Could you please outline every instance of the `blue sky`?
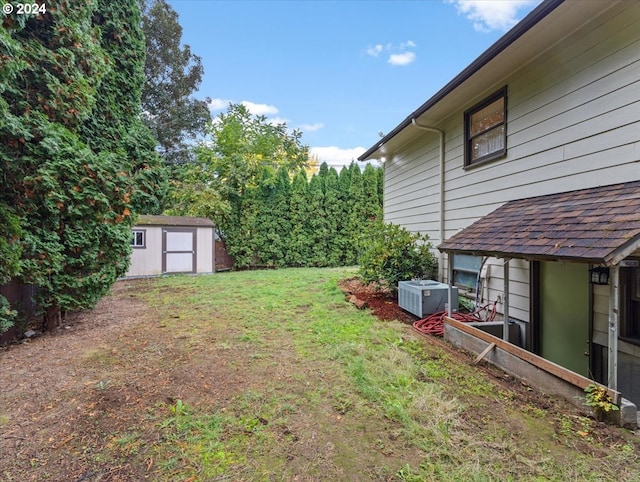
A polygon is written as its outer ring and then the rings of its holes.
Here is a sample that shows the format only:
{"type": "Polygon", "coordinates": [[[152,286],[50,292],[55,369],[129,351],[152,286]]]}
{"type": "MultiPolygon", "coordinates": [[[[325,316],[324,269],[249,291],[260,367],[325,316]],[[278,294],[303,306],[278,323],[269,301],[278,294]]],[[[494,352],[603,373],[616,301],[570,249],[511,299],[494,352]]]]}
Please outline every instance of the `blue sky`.
{"type": "Polygon", "coordinates": [[[455,76],[536,6],[541,0],[437,0],[383,1],[293,0],[283,1],[167,0],[178,13],[183,30],[183,43],[189,44],[195,54],[201,57],[205,73],[197,97],[213,99],[210,106],[213,117],[225,111],[229,103],[244,103],[252,113],[265,115],[273,122],[282,122],[303,132],[302,140],[321,160],[338,167],[349,163],[379,139],[379,132],[387,133],[455,76]]]}

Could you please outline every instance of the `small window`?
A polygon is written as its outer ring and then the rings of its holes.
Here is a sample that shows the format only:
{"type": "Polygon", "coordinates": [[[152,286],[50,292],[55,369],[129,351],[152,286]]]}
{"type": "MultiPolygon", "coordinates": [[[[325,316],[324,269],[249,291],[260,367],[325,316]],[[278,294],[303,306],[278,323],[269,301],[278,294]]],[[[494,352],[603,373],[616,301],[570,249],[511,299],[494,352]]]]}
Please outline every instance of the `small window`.
{"type": "Polygon", "coordinates": [[[506,154],[506,115],[507,91],[506,86],[465,113],[465,166],[469,166],[501,157],[506,154]]]}
{"type": "Polygon", "coordinates": [[[640,344],[640,268],[635,267],[633,268],[621,268],[620,273],[620,337],[635,344],[640,344]]]}
{"type": "Polygon", "coordinates": [[[478,278],[482,263],[482,258],[477,256],[455,254],[453,260],[453,277],[454,285],[460,288],[464,288],[471,292],[475,292],[478,278]]]}
{"type": "Polygon", "coordinates": [[[146,248],[146,230],[132,230],[131,246],[134,248],[146,248]]]}

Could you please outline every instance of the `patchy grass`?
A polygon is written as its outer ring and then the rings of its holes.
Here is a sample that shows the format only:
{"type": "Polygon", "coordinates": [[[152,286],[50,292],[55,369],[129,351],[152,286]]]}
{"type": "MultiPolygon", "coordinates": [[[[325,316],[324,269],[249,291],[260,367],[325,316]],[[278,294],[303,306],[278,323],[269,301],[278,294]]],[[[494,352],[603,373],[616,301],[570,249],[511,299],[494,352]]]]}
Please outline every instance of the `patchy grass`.
{"type": "Polygon", "coordinates": [[[442,481],[537,480],[640,480],[637,435],[594,421],[565,402],[542,395],[495,370],[472,366],[469,359],[440,341],[418,337],[407,324],[380,321],[346,303],[336,281],[354,275],[350,269],[289,269],[276,271],[238,272],[196,277],[176,277],[120,282],[96,310],[78,315],[63,335],[42,338],[2,352],[2,446],[15,456],[0,460],[0,477],[4,480],[146,480],[171,481],[352,480],[442,481]],[[18,368],[27,365],[35,355],[48,372],[26,374],[18,368]]]}

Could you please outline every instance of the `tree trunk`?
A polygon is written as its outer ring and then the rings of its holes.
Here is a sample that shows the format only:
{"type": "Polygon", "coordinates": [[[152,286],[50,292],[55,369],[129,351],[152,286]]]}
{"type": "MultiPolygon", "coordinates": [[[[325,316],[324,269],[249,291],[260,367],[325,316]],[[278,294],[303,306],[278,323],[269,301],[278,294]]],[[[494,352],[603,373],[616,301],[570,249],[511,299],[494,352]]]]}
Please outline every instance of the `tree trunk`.
{"type": "Polygon", "coordinates": [[[43,325],[44,331],[51,332],[58,328],[61,324],[62,318],[62,313],[59,305],[55,304],[48,307],[44,315],[43,325]]]}

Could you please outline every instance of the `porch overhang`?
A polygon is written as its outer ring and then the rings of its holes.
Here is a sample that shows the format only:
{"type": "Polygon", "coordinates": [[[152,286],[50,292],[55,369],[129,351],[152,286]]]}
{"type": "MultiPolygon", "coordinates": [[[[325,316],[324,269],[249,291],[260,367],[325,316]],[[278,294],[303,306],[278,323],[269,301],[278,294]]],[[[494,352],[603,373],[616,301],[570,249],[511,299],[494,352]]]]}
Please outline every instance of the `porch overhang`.
{"type": "Polygon", "coordinates": [[[509,259],[514,258],[547,261],[568,261],[613,266],[640,248],[640,180],[623,183],[510,201],[470,225],[439,245],[437,249],[446,253],[467,254],[509,259]]]}
{"type": "Polygon", "coordinates": [[[453,277],[453,254],[468,254],[504,258],[503,314],[504,318],[503,338],[508,341],[509,307],[509,260],[513,258],[552,261],[569,261],[595,264],[611,267],[609,306],[608,361],[608,389],[617,390],[619,313],[619,262],[640,249],[640,180],[623,183],[510,201],[456,234],[438,246],[439,250],[448,253],[449,306],[451,306],[451,285],[453,277]]]}

